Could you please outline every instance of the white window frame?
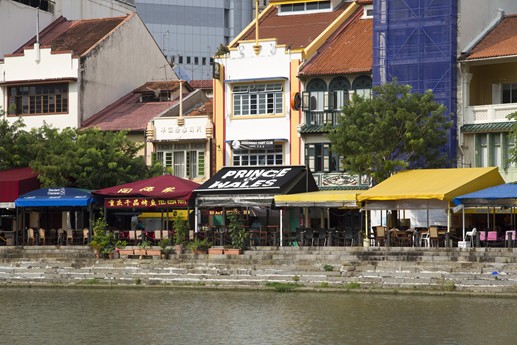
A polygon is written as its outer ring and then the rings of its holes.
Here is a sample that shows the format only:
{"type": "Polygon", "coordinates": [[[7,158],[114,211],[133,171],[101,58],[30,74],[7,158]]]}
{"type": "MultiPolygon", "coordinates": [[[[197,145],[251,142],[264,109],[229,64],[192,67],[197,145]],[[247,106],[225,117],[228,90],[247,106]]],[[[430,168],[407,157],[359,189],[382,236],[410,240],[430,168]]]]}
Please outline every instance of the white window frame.
{"type": "Polygon", "coordinates": [[[232,86],[232,100],[233,116],[250,116],[273,115],[283,114],[284,82],[270,82],[272,83],[248,84],[237,84],[232,86]]]}

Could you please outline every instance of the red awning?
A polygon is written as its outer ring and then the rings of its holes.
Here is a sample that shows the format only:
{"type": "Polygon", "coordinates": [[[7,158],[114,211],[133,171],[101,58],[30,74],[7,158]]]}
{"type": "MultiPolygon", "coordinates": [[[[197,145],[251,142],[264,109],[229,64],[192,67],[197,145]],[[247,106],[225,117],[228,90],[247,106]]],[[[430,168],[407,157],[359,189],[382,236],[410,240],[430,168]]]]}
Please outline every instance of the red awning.
{"type": "Polygon", "coordinates": [[[164,175],[99,190],[91,192],[96,195],[105,197],[104,204],[107,208],[159,208],[186,207],[194,189],[198,188],[200,185],[189,180],[170,175],[164,175]]]}
{"type": "Polygon", "coordinates": [[[38,175],[30,168],[18,168],[16,169],[12,169],[0,171],[0,203],[12,203],[21,195],[40,188],[40,183],[37,177],[38,175]]]}

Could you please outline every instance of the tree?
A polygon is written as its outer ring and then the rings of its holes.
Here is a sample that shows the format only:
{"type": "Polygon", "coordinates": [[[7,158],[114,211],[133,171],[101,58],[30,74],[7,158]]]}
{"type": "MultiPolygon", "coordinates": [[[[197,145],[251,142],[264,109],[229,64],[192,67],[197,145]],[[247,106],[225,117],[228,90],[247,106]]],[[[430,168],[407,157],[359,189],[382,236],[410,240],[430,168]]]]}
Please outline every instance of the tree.
{"type": "Polygon", "coordinates": [[[391,82],[373,88],[373,98],[363,98],[354,94],[351,104],[343,108],[337,126],[329,129],[328,137],[331,141],[333,150],[343,157],[343,169],[351,173],[370,175],[375,183],[379,183],[395,172],[410,167],[431,168],[444,166],[447,162],[447,154],[443,151],[447,138],[447,130],[453,125],[450,116],[445,115],[446,107],[434,101],[434,95],[430,89],[423,94],[412,93],[409,85],[399,85],[396,79],[391,82]]]}
{"type": "Polygon", "coordinates": [[[147,167],[142,157],[137,156],[142,145],[130,141],[127,137],[127,133],[123,131],[118,132],[102,131],[98,129],[91,129],[79,130],[68,128],[61,131],[46,125],[30,132],[32,135],[43,138],[40,145],[35,145],[34,150],[37,154],[30,166],[39,173],[39,178],[43,186],[51,187],[62,186],[70,186],[88,189],[99,189],[129,182],[157,175],[160,171],[158,166],[147,167]]]}
{"type": "MultiPolygon", "coordinates": [[[[2,170],[23,167],[27,167],[33,158],[32,144],[35,140],[23,129],[25,125],[20,117],[11,123],[7,119],[3,118],[0,121],[0,170],[2,170]]],[[[3,109],[0,106],[0,118],[4,113],[3,109]]]]}

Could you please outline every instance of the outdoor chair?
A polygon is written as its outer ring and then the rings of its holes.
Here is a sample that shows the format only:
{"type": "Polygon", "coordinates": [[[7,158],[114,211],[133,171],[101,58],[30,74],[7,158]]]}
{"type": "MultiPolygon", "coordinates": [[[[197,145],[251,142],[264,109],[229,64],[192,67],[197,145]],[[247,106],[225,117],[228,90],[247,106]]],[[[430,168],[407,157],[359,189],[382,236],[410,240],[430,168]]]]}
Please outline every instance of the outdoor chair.
{"type": "Polygon", "coordinates": [[[386,244],[386,227],[384,226],[375,226],[374,229],[374,235],[375,245],[377,246],[381,246],[381,244],[385,246],[386,244]]]}
{"type": "Polygon", "coordinates": [[[474,228],[470,231],[466,232],[466,238],[468,237],[470,240],[470,246],[473,247],[475,246],[475,239],[477,235],[477,228],[474,228]]]}
{"type": "Polygon", "coordinates": [[[314,230],[311,228],[306,228],[303,233],[304,245],[309,245],[309,243],[312,247],[314,243],[314,230]]]}
{"type": "Polygon", "coordinates": [[[73,230],[71,229],[66,229],[66,244],[74,244],[73,230]]]}
{"type": "Polygon", "coordinates": [[[88,244],[89,240],[89,229],[85,228],[83,230],[83,245],[86,244],[88,244]]]}
{"type": "Polygon", "coordinates": [[[46,238],[45,229],[41,228],[39,228],[38,232],[39,238],[38,240],[40,245],[43,244],[43,245],[46,244],[46,238]]]}
{"type": "Polygon", "coordinates": [[[65,233],[64,235],[64,230],[62,228],[58,228],[57,231],[57,242],[60,246],[61,245],[66,243],[65,233]]]}
{"type": "Polygon", "coordinates": [[[327,236],[327,230],[325,229],[319,229],[313,234],[317,236],[315,236],[312,238],[316,241],[316,245],[319,246],[326,246],[327,244],[328,237],[327,236]]]}
{"type": "Polygon", "coordinates": [[[34,230],[32,228],[28,228],[27,231],[27,244],[30,245],[34,245],[35,243],[35,237],[34,230]]]}
{"type": "Polygon", "coordinates": [[[436,226],[430,226],[427,233],[423,235],[422,239],[424,242],[426,247],[430,247],[434,245],[433,244],[437,247],[439,246],[439,240],[438,227],[436,226]]]}

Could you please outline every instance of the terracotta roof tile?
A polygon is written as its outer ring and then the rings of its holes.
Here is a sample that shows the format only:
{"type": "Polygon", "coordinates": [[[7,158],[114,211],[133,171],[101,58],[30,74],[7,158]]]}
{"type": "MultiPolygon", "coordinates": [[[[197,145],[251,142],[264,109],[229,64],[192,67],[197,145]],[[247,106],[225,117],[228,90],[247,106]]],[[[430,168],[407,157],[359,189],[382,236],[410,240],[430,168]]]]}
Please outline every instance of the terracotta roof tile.
{"type": "Polygon", "coordinates": [[[373,57],[372,39],[373,23],[373,19],[361,19],[363,10],[359,9],[348,21],[344,23],[338,31],[320,48],[315,56],[301,67],[300,75],[332,75],[341,74],[368,73],[372,71],[373,57]]]}
{"type": "Polygon", "coordinates": [[[212,80],[192,80],[188,83],[195,89],[213,89],[213,84],[212,80]]]}
{"type": "Polygon", "coordinates": [[[143,85],[135,89],[133,92],[138,93],[153,92],[159,89],[159,90],[166,91],[174,91],[178,90],[180,86],[180,82],[176,80],[172,81],[155,81],[147,82],[143,85]]]}
{"type": "Polygon", "coordinates": [[[468,60],[517,55],[517,15],[508,15],[494,28],[468,53],[464,59],[468,60]]]}
{"type": "MultiPolygon", "coordinates": [[[[44,29],[39,35],[41,47],[50,47],[53,52],[73,52],[74,55],[80,56],[96,45],[107,35],[125,20],[130,17],[126,16],[124,17],[116,17],[96,19],[75,20],[70,21],[63,17],[59,18],[44,29]]],[[[34,37],[13,53],[15,54],[22,54],[24,49],[28,48],[32,48],[36,41],[36,37],[34,37]]]]}
{"type": "Polygon", "coordinates": [[[200,115],[208,115],[212,116],[213,114],[213,104],[211,100],[207,102],[206,102],[198,107],[187,113],[185,115],[191,116],[200,115]]]}
{"type": "Polygon", "coordinates": [[[144,131],[149,121],[171,108],[177,103],[177,100],[166,102],[139,102],[140,94],[131,92],[119,100],[93,116],[87,120],[82,124],[82,128],[91,128],[95,127],[104,130],[108,130],[115,131],[119,130],[138,131],[144,131]]]}
{"type": "MultiPolygon", "coordinates": [[[[336,19],[353,3],[342,3],[338,8],[331,12],[326,12],[302,14],[283,15],[279,16],[277,7],[271,6],[269,10],[259,17],[259,39],[267,39],[276,38],[279,45],[287,45],[292,49],[302,49],[306,47],[311,43],[336,19]]],[[[255,26],[251,26],[247,32],[240,36],[239,40],[255,40],[255,26]]],[[[233,46],[234,49],[238,44],[238,41],[233,46]]]]}

